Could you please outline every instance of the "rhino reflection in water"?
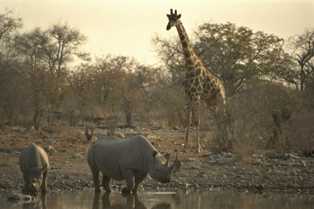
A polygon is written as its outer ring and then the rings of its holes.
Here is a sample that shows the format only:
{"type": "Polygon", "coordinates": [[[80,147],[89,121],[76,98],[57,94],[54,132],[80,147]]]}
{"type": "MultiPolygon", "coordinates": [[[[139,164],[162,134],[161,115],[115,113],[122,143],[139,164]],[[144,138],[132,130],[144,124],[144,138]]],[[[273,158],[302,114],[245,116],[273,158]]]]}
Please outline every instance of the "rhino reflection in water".
{"type": "Polygon", "coordinates": [[[47,209],[47,196],[44,194],[43,193],[37,201],[35,201],[27,203],[23,203],[22,205],[22,209],[47,209]]]}
{"type": "Polygon", "coordinates": [[[161,163],[160,159],[157,156],[158,152],[154,146],[143,136],[136,136],[126,139],[118,139],[107,136],[98,140],[94,144],[90,145],[87,155],[87,160],[92,173],[96,192],[100,191],[99,173],[101,172],[103,176],[102,185],[108,194],[111,190],[109,184],[110,179],[121,180],[126,180],[127,186],[121,190],[123,194],[127,194],[131,192],[136,193],[138,186],[148,174],[154,179],[163,183],[167,183],[170,181],[171,173],[181,165],[177,158],[171,166],[168,165],[169,155],[166,163],[161,163]]]}
{"type": "MultiPolygon", "coordinates": [[[[99,205],[100,193],[95,193],[94,199],[93,201],[93,205],[92,209],[148,209],[140,200],[137,195],[127,197],[126,203],[118,203],[112,204],[110,200],[109,193],[105,193],[102,197],[102,207],[99,207],[99,205]]],[[[164,203],[159,203],[153,206],[151,209],[171,209],[171,205],[168,203],[162,202],[164,203]]]]}

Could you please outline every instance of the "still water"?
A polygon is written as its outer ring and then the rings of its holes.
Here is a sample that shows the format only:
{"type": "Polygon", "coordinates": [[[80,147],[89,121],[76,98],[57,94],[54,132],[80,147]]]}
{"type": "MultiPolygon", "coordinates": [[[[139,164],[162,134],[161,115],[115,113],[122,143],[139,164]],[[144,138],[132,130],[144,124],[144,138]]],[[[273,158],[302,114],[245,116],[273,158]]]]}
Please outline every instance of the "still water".
{"type": "Polygon", "coordinates": [[[5,200],[0,200],[0,209],[84,209],[310,209],[314,208],[314,196],[307,195],[305,196],[286,194],[281,195],[277,194],[261,195],[242,193],[214,192],[186,194],[181,193],[173,194],[143,193],[138,194],[138,197],[131,197],[127,198],[123,197],[118,193],[113,193],[108,196],[101,194],[96,196],[91,190],[79,193],[73,193],[51,194],[47,195],[45,199],[31,204],[14,203],[10,203],[5,200]]]}

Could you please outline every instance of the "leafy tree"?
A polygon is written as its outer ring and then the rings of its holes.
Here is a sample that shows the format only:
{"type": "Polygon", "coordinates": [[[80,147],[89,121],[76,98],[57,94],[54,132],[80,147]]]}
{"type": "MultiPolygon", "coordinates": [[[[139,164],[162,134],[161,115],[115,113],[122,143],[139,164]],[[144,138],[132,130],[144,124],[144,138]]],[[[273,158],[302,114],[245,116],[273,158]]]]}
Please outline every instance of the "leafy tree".
{"type": "Polygon", "coordinates": [[[44,31],[39,28],[33,29],[33,31],[18,35],[15,39],[16,49],[20,54],[23,65],[25,71],[25,75],[30,85],[31,96],[30,96],[33,109],[33,124],[36,130],[38,129],[41,120],[43,116],[46,105],[45,106],[47,95],[47,80],[47,68],[44,61],[44,57],[45,47],[48,43],[49,39],[44,31]]]}
{"type": "Polygon", "coordinates": [[[66,25],[52,25],[46,32],[49,38],[49,42],[45,48],[45,59],[47,63],[50,74],[50,89],[49,93],[50,103],[53,107],[53,109],[59,109],[61,103],[63,99],[63,90],[66,83],[66,78],[68,71],[67,64],[75,59],[75,57],[82,58],[86,58],[89,56],[86,54],[81,52],[80,47],[87,38],[77,30],[66,25]]]}
{"type": "Polygon", "coordinates": [[[22,25],[21,19],[13,17],[12,12],[8,11],[0,14],[0,117],[1,119],[0,123],[5,122],[11,124],[15,121],[17,117],[19,112],[22,111],[20,104],[20,101],[25,101],[22,92],[25,92],[23,88],[24,87],[19,84],[23,84],[23,78],[20,72],[20,65],[17,59],[12,41],[13,36],[22,25]]]}
{"type": "Polygon", "coordinates": [[[96,70],[95,66],[91,63],[86,63],[80,65],[76,67],[75,71],[71,71],[67,77],[67,81],[68,85],[65,92],[65,99],[63,109],[67,114],[71,124],[74,125],[78,121],[74,121],[74,117],[87,118],[91,116],[95,107],[97,106],[99,100],[97,90],[96,79],[95,81],[96,75],[96,70]]]}
{"type": "Polygon", "coordinates": [[[0,14],[0,40],[2,40],[8,37],[11,33],[15,31],[22,26],[22,23],[20,18],[16,18],[12,16],[12,12],[11,11],[7,11],[4,13],[0,14]]]}
{"type": "Polygon", "coordinates": [[[46,30],[42,30],[41,28],[36,28],[29,32],[27,32],[17,35],[14,42],[16,50],[19,52],[20,58],[25,67],[25,71],[31,85],[31,96],[34,109],[34,113],[33,120],[35,128],[39,128],[39,122],[45,112],[48,112],[48,117],[52,111],[60,111],[60,106],[64,99],[65,86],[67,85],[67,78],[69,70],[67,64],[71,61],[75,55],[82,57],[79,50],[79,47],[86,38],[78,31],[67,26],[61,25],[55,25],[46,30]]]}
{"type": "Polygon", "coordinates": [[[133,59],[128,57],[120,56],[113,57],[108,55],[105,59],[98,60],[97,67],[98,72],[102,74],[101,79],[102,86],[101,88],[105,103],[110,104],[111,108],[113,112],[120,110],[122,111],[125,117],[126,125],[130,127],[133,126],[133,115],[140,106],[143,101],[143,88],[144,81],[142,76],[139,72],[140,65],[133,59]]]}
{"type": "MultiPolygon", "coordinates": [[[[198,27],[194,41],[192,44],[210,71],[211,71],[224,81],[228,95],[234,95],[246,86],[247,81],[254,78],[272,78],[280,75],[279,69],[286,69],[288,65],[289,57],[283,48],[284,44],[284,40],[276,36],[259,31],[255,32],[246,27],[239,27],[232,23],[220,24],[204,23],[198,27]]],[[[185,67],[183,57],[179,43],[175,41],[164,40],[157,37],[154,41],[156,45],[158,53],[164,63],[171,72],[179,72],[179,75],[185,67]]]]}

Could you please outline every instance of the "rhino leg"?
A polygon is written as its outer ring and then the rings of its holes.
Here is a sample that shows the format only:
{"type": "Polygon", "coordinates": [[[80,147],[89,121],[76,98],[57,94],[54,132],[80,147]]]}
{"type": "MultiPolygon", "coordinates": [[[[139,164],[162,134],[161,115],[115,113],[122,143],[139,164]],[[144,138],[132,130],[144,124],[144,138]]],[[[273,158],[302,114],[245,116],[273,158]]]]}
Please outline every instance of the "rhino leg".
{"type": "Polygon", "coordinates": [[[28,194],[29,192],[28,184],[29,185],[30,184],[28,176],[24,173],[23,172],[24,185],[22,191],[23,194],[28,194]]]}
{"type": "Polygon", "coordinates": [[[110,185],[109,187],[110,178],[103,174],[102,184],[106,192],[109,193],[111,192],[110,185]]]}
{"type": "Polygon", "coordinates": [[[93,169],[91,169],[93,177],[94,184],[95,188],[95,192],[100,192],[100,188],[99,177],[99,170],[93,169]]]}
{"type": "Polygon", "coordinates": [[[137,192],[138,187],[140,183],[144,180],[145,176],[136,176],[135,179],[135,184],[133,189],[132,190],[133,194],[136,194],[137,192]]]}
{"type": "Polygon", "coordinates": [[[108,208],[112,208],[111,202],[109,197],[110,197],[108,193],[104,193],[102,197],[102,208],[105,208],[103,209],[108,208]]]}
{"type": "Polygon", "coordinates": [[[42,183],[41,187],[41,191],[44,193],[48,192],[47,191],[47,175],[48,171],[46,170],[45,172],[44,170],[42,183]]]}
{"type": "Polygon", "coordinates": [[[126,195],[129,194],[130,194],[131,190],[133,189],[134,183],[133,184],[134,178],[134,173],[130,170],[124,170],[126,171],[122,172],[122,174],[126,180],[126,182],[127,186],[122,189],[122,193],[126,195]]]}

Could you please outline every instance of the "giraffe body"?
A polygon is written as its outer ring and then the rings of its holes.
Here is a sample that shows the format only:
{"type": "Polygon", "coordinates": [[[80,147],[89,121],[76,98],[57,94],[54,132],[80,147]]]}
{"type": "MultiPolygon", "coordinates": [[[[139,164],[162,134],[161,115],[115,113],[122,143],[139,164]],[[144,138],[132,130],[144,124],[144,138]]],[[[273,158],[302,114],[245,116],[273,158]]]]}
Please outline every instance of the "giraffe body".
{"type": "Polygon", "coordinates": [[[216,76],[208,70],[199,57],[195,52],[190,43],[189,38],[181,21],[180,20],[181,14],[177,14],[177,10],[173,13],[172,8],[167,16],[169,20],[167,27],[167,30],[174,26],[176,27],[182,46],[183,51],[187,67],[187,70],[185,74],[185,79],[183,83],[185,91],[187,98],[187,114],[186,118],[187,124],[186,123],[185,143],[186,147],[188,145],[189,133],[191,124],[192,116],[192,112],[196,113],[197,122],[196,125],[196,134],[197,148],[199,153],[200,151],[199,129],[200,123],[200,111],[199,111],[201,102],[204,101],[209,108],[216,108],[220,105],[225,105],[225,90],[222,81],[216,76]]]}

